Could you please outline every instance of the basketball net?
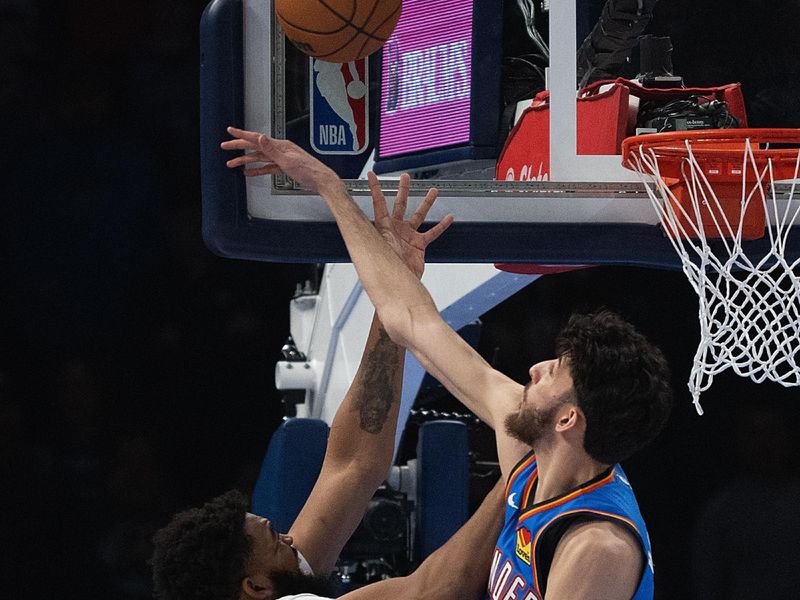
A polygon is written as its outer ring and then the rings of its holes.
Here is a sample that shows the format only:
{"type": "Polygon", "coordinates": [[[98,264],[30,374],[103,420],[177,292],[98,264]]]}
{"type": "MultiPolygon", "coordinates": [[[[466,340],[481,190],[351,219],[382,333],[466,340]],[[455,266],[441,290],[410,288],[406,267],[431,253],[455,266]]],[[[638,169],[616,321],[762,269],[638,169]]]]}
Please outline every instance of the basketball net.
{"type": "Polygon", "coordinates": [[[657,150],[640,145],[628,154],[627,166],[640,174],[651,202],[682,262],[684,272],[699,298],[700,341],[694,359],[688,386],[698,413],[703,414],[699,399],[702,392],[711,386],[714,376],[729,368],[739,375],[760,383],[768,379],[787,387],[800,385],[800,281],[797,271],[800,258],[791,263],[784,258],[788,236],[800,210],[800,203],[793,203],[800,165],[800,151],[795,162],[793,181],[784,207],[776,199],[772,159],[757,161],[749,139],[744,140],[741,175],[741,205],[730,220],[706,174],[695,156],[691,142],[687,138],[681,166],[683,203],[673,190],[676,179],[662,178],[657,150]],[[770,248],[761,257],[753,257],[744,252],[742,234],[748,208],[759,202],[772,225],[765,228],[770,248]],[[709,244],[708,237],[720,239],[709,244]]]}

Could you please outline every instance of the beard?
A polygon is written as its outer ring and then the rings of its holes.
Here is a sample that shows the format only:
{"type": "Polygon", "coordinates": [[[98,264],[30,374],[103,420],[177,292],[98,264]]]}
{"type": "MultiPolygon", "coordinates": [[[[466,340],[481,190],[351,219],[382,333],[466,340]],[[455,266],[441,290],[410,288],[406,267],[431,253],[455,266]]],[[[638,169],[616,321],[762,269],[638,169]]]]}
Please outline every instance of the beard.
{"type": "Polygon", "coordinates": [[[283,597],[297,594],[306,593],[314,594],[320,596],[333,598],[341,593],[341,588],[338,584],[334,576],[322,576],[308,575],[286,571],[275,571],[270,574],[270,578],[275,592],[274,598],[277,600],[283,597]]]}
{"type": "Polygon", "coordinates": [[[516,413],[512,413],[507,415],[504,421],[505,431],[512,437],[534,448],[538,442],[545,438],[550,432],[559,406],[554,406],[544,410],[541,410],[531,407],[526,410],[522,410],[516,413]]]}

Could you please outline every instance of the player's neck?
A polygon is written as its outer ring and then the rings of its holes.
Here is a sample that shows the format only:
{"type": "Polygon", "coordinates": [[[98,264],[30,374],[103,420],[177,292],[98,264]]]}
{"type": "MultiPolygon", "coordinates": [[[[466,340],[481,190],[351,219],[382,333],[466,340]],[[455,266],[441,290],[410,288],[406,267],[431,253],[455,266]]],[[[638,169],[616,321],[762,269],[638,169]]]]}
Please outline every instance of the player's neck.
{"type": "Polygon", "coordinates": [[[604,465],[592,459],[584,452],[577,452],[573,449],[562,446],[555,446],[545,449],[536,451],[538,479],[534,496],[534,503],[544,502],[565,493],[587,481],[591,480],[607,469],[609,465],[604,465]]]}

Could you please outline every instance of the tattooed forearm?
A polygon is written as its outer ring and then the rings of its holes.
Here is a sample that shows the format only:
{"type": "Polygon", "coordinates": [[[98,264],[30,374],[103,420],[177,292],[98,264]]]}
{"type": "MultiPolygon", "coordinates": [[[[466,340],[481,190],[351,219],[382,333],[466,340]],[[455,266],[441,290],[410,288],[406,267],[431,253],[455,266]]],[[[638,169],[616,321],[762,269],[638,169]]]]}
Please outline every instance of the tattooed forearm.
{"type": "Polygon", "coordinates": [[[372,434],[377,434],[381,432],[385,423],[396,394],[400,385],[399,375],[400,359],[403,351],[392,341],[384,329],[380,328],[378,333],[379,338],[373,349],[366,355],[362,364],[361,385],[361,392],[356,401],[361,429],[372,434]]]}

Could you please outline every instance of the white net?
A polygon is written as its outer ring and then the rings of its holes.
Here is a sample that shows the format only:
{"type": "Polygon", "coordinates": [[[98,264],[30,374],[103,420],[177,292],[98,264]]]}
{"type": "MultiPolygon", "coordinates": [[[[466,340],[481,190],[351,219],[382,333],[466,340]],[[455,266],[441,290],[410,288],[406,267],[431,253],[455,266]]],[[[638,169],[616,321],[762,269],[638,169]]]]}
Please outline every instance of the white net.
{"type": "Polygon", "coordinates": [[[741,174],[741,208],[733,223],[729,221],[706,174],[693,153],[691,142],[687,140],[681,166],[683,184],[691,201],[684,207],[659,171],[659,158],[656,151],[640,147],[629,155],[629,166],[640,173],[651,201],[683,265],[683,270],[699,298],[700,342],[695,356],[688,386],[698,413],[703,414],[699,398],[712,384],[714,376],[729,368],[739,375],[760,383],[768,379],[788,387],[800,385],[800,279],[798,275],[799,258],[790,263],[785,260],[787,239],[800,211],[800,199],[795,194],[800,164],[800,151],[795,162],[793,180],[787,191],[778,194],[773,178],[772,161],[757,160],[748,139],[744,145],[741,174]],[[769,248],[755,256],[743,248],[743,220],[748,208],[755,202],[761,203],[767,216],[766,239],[769,248]],[[711,242],[706,237],[719,237],[711,242]]]}

